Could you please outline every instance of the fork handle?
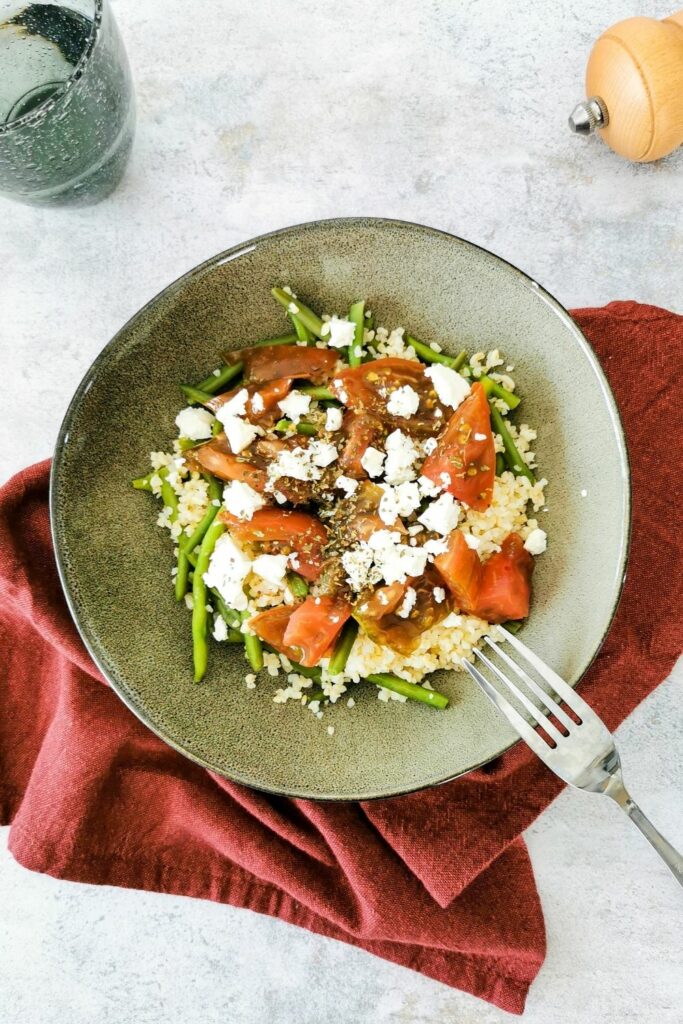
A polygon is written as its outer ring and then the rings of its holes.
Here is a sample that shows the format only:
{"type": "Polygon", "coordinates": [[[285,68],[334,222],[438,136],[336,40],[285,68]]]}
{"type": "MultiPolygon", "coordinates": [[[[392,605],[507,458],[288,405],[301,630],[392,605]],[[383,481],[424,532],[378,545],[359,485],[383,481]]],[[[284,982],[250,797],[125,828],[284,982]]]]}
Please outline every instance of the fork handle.
{"type": "Polygon", "coordinates": [[[611,796],[634,823],[658,853],[674,875],[679,884],[683,887],[683,857],[664,837],[654,826],[622,785],[607,791],[607,795],[611,796]]]}

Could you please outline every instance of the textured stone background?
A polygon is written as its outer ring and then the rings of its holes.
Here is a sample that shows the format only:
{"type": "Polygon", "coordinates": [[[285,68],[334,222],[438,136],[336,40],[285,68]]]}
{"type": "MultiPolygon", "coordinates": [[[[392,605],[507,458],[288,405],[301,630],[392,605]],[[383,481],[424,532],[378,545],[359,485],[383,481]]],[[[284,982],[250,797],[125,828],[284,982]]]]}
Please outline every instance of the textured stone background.
{"type": "MultiPolygon", "coordinates": [[[[445,228],[492,249],[529,272],[569,307],[630,297],[683,311],[683,150],[655,166],[629,166],[597,142],[571,137],[565,119],[581,93],[585,60],[593,39],[612,22],[638,12],[663,17],[676,5],[657,1],[638,9],[618,0],[598,4],[427,0],[339,0],[335,3],[216,0],[116,0],[115,8],[135,72],[140,123],[131,165],[121,189],[100,207],[81,211],[40,211],[0,202],[0,341],[5,379],[0,427],[0,481],[26,463],[48,455],[68,399],[93,357],[122,323],[164,285],[204,258],[240,240],[288,223],[358,213],[407,218],[445,228]]],[[[198,901],[63,883],[18,869],[5,850],[5,830],[0,855],[0,1015],[6,1024],[155,1024],[174,1020],[202,1024],[327,1024],[503,1022],[507,1014],[361,952],[255,915],[198,901]]],[[[610,804],[576,793],[564,793],[527,834],[549,925],[549,957],[531,993],[526,1018],[529,1024],[624,1022],[675,1024],[681,1020],[680,903],[674,884],[647,845],[610,804]]],[[[681,669],[626,722],[618,737],[634,794],[673,840],[682,845],[681,669]]]]}

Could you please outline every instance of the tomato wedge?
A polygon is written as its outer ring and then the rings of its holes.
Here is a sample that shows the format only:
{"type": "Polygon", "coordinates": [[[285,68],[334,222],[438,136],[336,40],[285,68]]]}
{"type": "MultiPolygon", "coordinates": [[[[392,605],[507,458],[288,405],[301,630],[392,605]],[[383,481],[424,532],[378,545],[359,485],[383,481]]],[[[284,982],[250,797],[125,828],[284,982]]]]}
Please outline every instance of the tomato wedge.
{"type": "Polygon", "coordinates": [[[456,530],[449,535],[447,551],[435,557],[434,564],[451,593],[455,606],[467,614],[477,614],[477,602],[481,585],[483,566],[476,551],[468,547],[462,531],[456,530]]]}
{"type": "Polygon", "coordinates": [[[323,563],[323,549],[327,541],[327,531],[318,518],[308,513],[272,508],[262,508],[255,511],[251,519],[246,521],[236,519],[223,509],[219,514],[220,521],[227,523],[231,533],[239,543],[256,544],[261,552],[288,554],[294,552],[297,557],[296,571],[309,581],[314,581],[319,576],[323,563]]]}
{"type": "Polygon", "coordinates": [[[393,430],[399,428],[406,433],[417,436],[433,436],[445,421],[447,413],[438,401],[430,379],[424,375],[424,366],[417,361],[391,357],[369,362],[358,367],[345,369],[334,376],[329,385],[330,389],[343,404],[354,411],[371,415],[393,430]],[[419,405],[417,411],[408,417],[393,415],[388,412],[387,405],[393,392],[404,386],[408,386],[419,395],[419,405]]]}
{"type": "Polygon", "coordinates": [[[257,614],[249,619],[249,626],[254,633],[271,646],[288,657],[292,662],[297,660],[299,652],[287,646],[284,640],[284,635],[295,608],[281,604],[257,614]]]}
{"type": "Polygon", "coordinates": [[[449,481],[445,488],[456,498],[475,510],[483,511],[491,505],[495,472],[495,451],[488,404],[483,386],[478,382],[472,385],[471,393],[453,414],[438,442],[438,448],[425,460],[421,473],[436,483],[443,484],[445,478],[449,481]]]}
{"type": "Polygon", "coordinates": [[[314,597],[308,596],[303,603],[297,606],[290,618],[284,634],[284,641],[287,646],[301,652],[295,659],[306,667],[315,667],[331,646],[342,627],[351,614],[351,607],[345,600],[328,596],[314,597]]]}
{"type": "Polygon", "coordinates": [[[369,446],[375,446],[383,438],[385,431],[379,419],[373,415],[349,410],[343,417],[342,430],[346,439],[343,451],[337,463],[345,474],[356,479],[368,478],[368,474],[362,465],[361,460],[369,446]]]}
{"type": "Polygon", "coordinates": [[[208,471],[222,481],[230,481],[237,480],[247,483],[256,490],[263,491],[267,479],[266,472],[243,457],[232,453],[225,434],[220,434],[206,443],[189,450],[184,454],[189,467],[197,472],[208,471]]]}
{"type": "MultiPolygon", "coordinates": [[[[246,386],[249,396],[246,406],[246,417],[252,424],[272,420],[274,411],[278,415],[277,403],[286,397],[290,390],[292,385],[291,379],[286,378],[272,380],[265,384],[251,384],[246,386]]],[[[246,387],[242,385],[227,392],[214,396],[205,406],[214,413],[246,387]]]]}
{"type": "Polygon", "coordinates": [[[354,608],[353,614],[365,632],[375,643],[388,646],[404,655],[412,654],[418,646],[423,633],[444,619],[451,610],[451,601],[447,598],[440,602],[435,601],[434,590],[441,586],[441,579],[432,567],[428,566],[424,575],[418,578],[408,579],[405,584],[397,583],[381,587],[368,597],[362,597],[354,608]],[[397,614],[410,587],[415,593],[415,600],[406,618],[397,614]]]}
{"type": "Polygon", "coordinates": [[[294,345],[282,345],[280,346],[266,346],[244,349],[223,354],[224,361],[229,365],[240,361],[244,363],[244,379],[246,383],[271,381],[277,378],[300,378],[324,384],[333,372],[338,360],[337,353],[332,350],[294,345]]]}
{"type": "Polygon", "coordinates": [[[534,565],[534,560],[531,554],[524,548],[522,538],[516,533],[512,533],[504,540],[500,551],[495,553],[483,564],[481,584],[476,604],[476,615],[492,623],[497,623],[525,618],[529,612],[531,589],[531,581],[534,565]]]}

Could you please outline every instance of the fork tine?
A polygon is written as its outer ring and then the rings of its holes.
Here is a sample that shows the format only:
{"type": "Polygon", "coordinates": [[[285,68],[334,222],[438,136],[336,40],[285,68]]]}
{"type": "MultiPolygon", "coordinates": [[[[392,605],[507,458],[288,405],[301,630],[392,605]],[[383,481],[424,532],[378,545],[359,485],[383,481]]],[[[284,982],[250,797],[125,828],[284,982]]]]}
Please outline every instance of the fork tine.
{"type": "Polygon", "coordinates": [[[544,761],[551,749],[545,741],[528,723],[523,717],[508,701],[486,678],[474,665],[463,659],[462,665],[470,675],[479,685],[492,702],[507,719],[520,736],[534,751],[544,761]]]}
{"type": "Polygon", "coordinates": [[[496,627],[514,649],[518,651],[568,706],[583,720],[596,717],[594,712],[578,693],[571,687],[553,670],[546,664],[514,635],[501,626],[496,627]]]}
{"type": "Polygon", "coordinates": [[[517,684],[513,682],[485,655],[479,649],[475,649],[475,654],[487,667],[514,695],[527,710],[535,722],[557,743],[562,742],[563,736],[557,728],[544,714],[526,695],[517,684]]]}
{"type": "Polygon", "coordinates": [[[494,641],[487,635],[484,639],[502,660],[529,688],[542,702],[551,713],[569,730],[576,727],[576,722],[570,718],[557,702],[494,641]]]}

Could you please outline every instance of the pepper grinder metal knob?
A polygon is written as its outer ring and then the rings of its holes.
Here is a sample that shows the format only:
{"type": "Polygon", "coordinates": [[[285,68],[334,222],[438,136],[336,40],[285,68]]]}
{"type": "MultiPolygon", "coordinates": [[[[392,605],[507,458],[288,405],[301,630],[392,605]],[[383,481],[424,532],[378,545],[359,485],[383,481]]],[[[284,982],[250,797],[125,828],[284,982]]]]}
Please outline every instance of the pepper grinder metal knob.
{"type": "Polygon", "coordinates": [[[599,97],[592,97],[578,104],[574,109],[568,120],[569,128],[577,134],[586,136],[591,134],[598,128],[606,127],[609,122],[609,115],[604,101],[599,97]]]}

